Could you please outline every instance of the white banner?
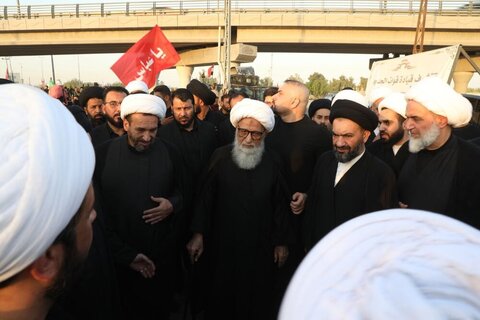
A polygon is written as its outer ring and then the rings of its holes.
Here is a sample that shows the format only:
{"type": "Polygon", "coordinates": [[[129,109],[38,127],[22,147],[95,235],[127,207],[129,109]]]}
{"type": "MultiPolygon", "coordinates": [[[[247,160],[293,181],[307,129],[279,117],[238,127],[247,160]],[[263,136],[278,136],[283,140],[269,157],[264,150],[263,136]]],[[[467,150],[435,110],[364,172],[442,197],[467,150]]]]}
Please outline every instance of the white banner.
{"type": "Polygon", "coordinates": [[[448,82],[452,70],[455,66],[455,62],[460,45],[457,45],[397,58],[379,61],[375,62],[372,66],[369,79],[367,83],[366,96],[368,97],[371,90],[376,87],[383,86],[391,87],[394,91],[406,92],[412,84],[419,81],[423,78],[432,75],[436,75],[448,82]]]}

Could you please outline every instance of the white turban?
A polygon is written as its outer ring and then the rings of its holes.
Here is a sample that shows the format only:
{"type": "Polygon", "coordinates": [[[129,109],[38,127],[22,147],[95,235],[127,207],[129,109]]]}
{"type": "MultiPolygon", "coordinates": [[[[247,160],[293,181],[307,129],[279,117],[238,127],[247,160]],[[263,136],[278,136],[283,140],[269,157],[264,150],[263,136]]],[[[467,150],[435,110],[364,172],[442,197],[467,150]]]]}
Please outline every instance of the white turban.
{"type": "Polygon", "coordinates": [[[383,99],[380,103],[378,107],[378,109],[379,113],[382,109],[386,108],[391,110],[402,116],[404,118],[406,118],[406,106],[407,102],[405,98],[404,94],[397,92],[392,92],[383,99]]]}
{"type": "Polygon", "coordinates": [[[122,101],[120,113],[122,119],[123,119],[130,114],[137,113],[143,113],[155,115],[161,119],[165,117],[166,110],[166,106],[164,101],[160,97],[153,95],[140,93],[138,94],[129,95],[122,101]]]}
{"type": "Polygon", "coordinates": [[[70,111],[57,100],[49,96],[40,89],[20,84],[5,84],[0,86],[0,177],[0,282],[8,279],[24,269],[45,252],[79,209],[91,182],[95,161],[93,148],[87,133],[75,120],[70,111]]]}
{"type": "Polygon", "coordinates": [[[331,232],[316,245],[300,265],[290,283],[282,304],[279,319],[326,319],[384,320],[417,319],[480,319],[480,232],[472,227],[446,216],[417,210],[401,209],[391,209],[361,216],[345,223],[331,232]]]}
{"type": "Polygon", "coordinates": [[[448,124],[454,127],[462,127],[469,123],[472,116],[472,105],[467,99],[457,92],[449,85],[436,76],[431,76],[423,79],[412,86],[405,96],[407,100],[413,100],[419,103],[432,112],[439,115],[444,116],[448,119],[448,124]]]}
{"type": "Polygon", "coordinates": [[[368,108],[368,103],[367,99],[363,95],[356,91],[347,89],[345,90],[339,91],[335,96],[332,101],[332,111],[334,107],[334,103],[338,100],[349,100],[357,103],[367,108],[368,108]]]}
{"type": "Polygon", "coordinates": [[[271,132],[273,130],[275,122],[274,114],[270,107],[266,104],[260,101],[246,98],[235,104],[230,113],[230,120],[233,126],[236,128],[238,124],[238,122],[244,118],[253,118],[260,122],[267,132],[271,132]]]}
{"type": "Polygon", "coordinates": [[[392,89],[392,88],[384,86],[380,86],[372,89],[369,95],[368,101],[369,105],[371,105],[377,101],[379,99],[384,98],[394,91],[392,89]]]}
{"type": "Polygon", "coordinates": [[[147,93],[148,95],[149,91],[148,87],[146,83],[140,80],[134,80],[130,82],[129,82],[125,88],[130,94],[140,92],[147,93]]]}

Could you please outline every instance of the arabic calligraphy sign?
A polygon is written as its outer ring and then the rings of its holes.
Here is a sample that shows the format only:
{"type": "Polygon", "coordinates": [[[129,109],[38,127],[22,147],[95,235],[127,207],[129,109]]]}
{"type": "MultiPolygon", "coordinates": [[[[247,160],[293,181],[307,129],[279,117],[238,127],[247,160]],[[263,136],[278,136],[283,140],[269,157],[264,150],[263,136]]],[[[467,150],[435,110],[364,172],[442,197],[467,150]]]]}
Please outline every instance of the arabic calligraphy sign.
{"type": "Polygon", "coordinates": [[[411,55],[387,60],[378,61],[373,64],[367,84],[366,95],[369,96],[371,90],[376,87],[381,86],[387,86],[392,88],[396,91],[405,92],[409,89],[411,85],[430,75],[436,75],[442,78],[445,82],[449,83],[455,65],[458,58],[460,45],[456,45],[439,49],[411,55]]]}
{"type": "Polygon", "coordinates": [[[125,85],[134,80],[143,80],[150,88],[154,86],[160,71],[168,68],[176,64],[180,59],[175,49],[165,36],[157,24],[143,37],[136,43],[118,60],[112,65],[111,69],[125,85]]]}

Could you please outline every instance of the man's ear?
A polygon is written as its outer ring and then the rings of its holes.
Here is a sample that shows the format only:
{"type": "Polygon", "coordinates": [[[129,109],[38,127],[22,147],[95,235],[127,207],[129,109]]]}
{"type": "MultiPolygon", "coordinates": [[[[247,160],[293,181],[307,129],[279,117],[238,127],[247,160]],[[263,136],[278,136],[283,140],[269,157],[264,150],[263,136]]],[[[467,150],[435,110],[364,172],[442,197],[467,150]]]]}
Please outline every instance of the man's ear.
{"type": "Polygon", "coordinates": [[[371,134],[371,132],[367,130],[363,130],[362,136],[364,144],[365,143],[366,143],[371,134]]]}
{"type": "Polygon", "coordinates": [[[32,278],[41,283],[45,284],[47,286],[51,285],[57,277],[62,269],[65,257],[65,250],[63,244],[53,244],[39,257],[29,266],[29,272],[32,278]]]}
{"type": "Polygon", "coordinates": [[[443,128],[447,126],[448,124],[448,118],[444,116],[439,115],[435,115],[435,120],[439,128],[443,128]]]}
{"type": "Polygon", "coordinates": [[[123,127],[125,131],[128,131],[129,127],[129,123],[126,117],[123,119],[123,127]]]}

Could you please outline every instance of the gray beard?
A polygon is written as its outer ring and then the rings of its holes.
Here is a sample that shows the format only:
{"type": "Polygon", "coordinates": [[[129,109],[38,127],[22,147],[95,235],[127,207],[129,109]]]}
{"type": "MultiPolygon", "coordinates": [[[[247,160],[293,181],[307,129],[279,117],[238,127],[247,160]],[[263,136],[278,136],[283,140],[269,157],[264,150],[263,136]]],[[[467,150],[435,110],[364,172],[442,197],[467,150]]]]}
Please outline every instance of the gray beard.
{"type": "Polygon", "coordinates": [[[410,131],[409,134],[410,138],[409,139],[409,151],[413,153],[417,153],[422,150],[434,143],[437,138],[439,137],[440,133],[440,129],[434,122],[429,130],[424,133],[424,135],[419,138],[414,138],[410,136],[410,131]]]}
{"type": "Polygon", "coordinates": [[[234,162],[238,167],[242,169],[249,170],[253,169],[259,164],[262,159],[263,153],[265,148],[263,139],[258,147],[250,148],[246,148],[240,145],[238,141],[237,137],[235,137],[234,146],[232,150],[232,157],[234,162]]]}

